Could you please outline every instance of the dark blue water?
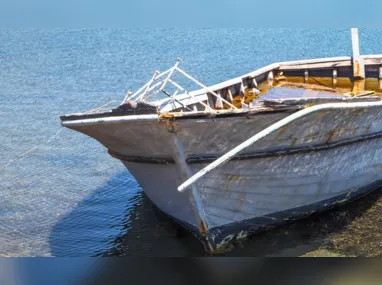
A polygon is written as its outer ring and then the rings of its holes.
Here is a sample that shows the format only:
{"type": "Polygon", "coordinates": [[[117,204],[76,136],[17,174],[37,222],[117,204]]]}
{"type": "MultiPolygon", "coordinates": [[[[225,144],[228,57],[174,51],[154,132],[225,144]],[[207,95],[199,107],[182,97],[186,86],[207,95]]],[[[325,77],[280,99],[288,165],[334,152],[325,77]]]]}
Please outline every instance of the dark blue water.
{"type": "MultiPolygon", "coordinates": [[[[92,109],[112,100],[122,101],[128,89],[134,90],[147,81],[157,69],[164,70],[173,65],[179,56],[183,58],[182,68],[206,84],[213,84],[248,72],[273,62],[313,58],[351,55],[350,29],[170,29],[110,30],[106,29],[46,30],[21,30],[1,29],[0,37],[0,256],[80,256],[113,255],[199,255],[203,251],[198,242],[180,232],[178,227],[156,210],[142,193],[140,187],[120,162],[110,157],[102,146],[84,135],[65,129],[47,143],[60,129],[59,115],[92,109]]],[[[360,29],[361,53],[366,54],[382,53],[382,46],[379,40],[382,36],[382,29],[360,29]]]]}

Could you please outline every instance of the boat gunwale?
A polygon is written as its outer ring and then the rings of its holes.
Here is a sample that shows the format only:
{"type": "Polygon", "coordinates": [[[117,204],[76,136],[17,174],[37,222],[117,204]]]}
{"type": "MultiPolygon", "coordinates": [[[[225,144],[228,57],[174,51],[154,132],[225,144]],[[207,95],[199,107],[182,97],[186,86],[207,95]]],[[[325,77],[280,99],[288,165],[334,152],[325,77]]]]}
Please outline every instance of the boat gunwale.
{"type": "MultiPolygon", "coordinates": [[[[306,69],[306,67],[301,67],[300,65],[327,63],[345,62],[348,61],[345,66],[352,66],[352,57],[348,56],[344,56],[340,57],[321,58],[302,60],[279,62],[275,63],[262,67],[244,75],[215,84],[208,87],[211,90],[215,92],[222,89],[228,88],[236,84],[240,84],[243,79],[252,79],[259,76],[266,74],[268,72],[275,70],[279,70],[281,71],[287,67],[290,67],[290,70],[295,70],[306,69]]],[[[376,55],[365,55],[361,56],[362,59],[367,60],[376,60],[380,58],[381,62],[377,63],[373,62],[365,62],[365,65],[382,65],[382,54],[376,55]]],[[[202,96],[209,92],[207,92],[203,89],[200,89],[189,92],[192,96],[202,96]]],[[[159,106],[169,101],[170,100],[167,98],[151,102],[159,106]]],[[[185,94],[177,95],[178,100],[190,99],[191,101],[190,95],[185,94]]]]}
{"type": "MultiPolygon", "coordinates": [[[[107,121],[108,123],[134,121],[159,120],[168,117],[179,119],[186,117],[192,117],[196,116],[205,117],[211,116],[215,117],[240,115],[252,112],[257,114],[265,112],[278,112],[289,111],[287,110],[275,110],[271,108],[267,108],[263,106],[261,110],[254,108],[233,110],[229,109],[225,110],[184,112],[179,115],[179,113],[168,113],[171,111],[163,111],[158,114],[150,114],[118,116],[104,116],[99,118],[79,119],[65,120],[65,116],[85,116],[87,113],[81,113],[69,114],[61,117],[62,122],[62,126],[68,127],[82,125],[101,124],[107,121]]],[[[345,61],[349,61],[347,65],[352,66],[352,57],[346,56],[344,57],[340,57],[322,58],[303,60],[280,62],[271,64],[246,74],[208,87],[210,90],[214,91],[225,89],[240,83],[245,79],[252,79],[272,71],[287,67],[295,70],[306,69],[306,66],[300,67],[300,65],[326,63],[345,61]]],[[[205,96],[207,100],[207,92],[203,89],[193,91],[189,92],[195,99],[186,94],[181,94],[177,96],[179,101],[188,99],[191,105],[200,101],[198,96],[205,96]],[[197,102],[193,102],[192,100],[197,100],[197,102]]],[[[364,55],[360,57],[366,60],[376,60],[380,59],[381,62],[373,62],[369,65],[377,65],[382,67],[382,54],[377,55],[364,55]]],[[[151,102],[151,104],[154,104],[158,107],[169,102],[170,99],[166,98],[164,99],[151,102]]],[[[304,108],[301,106],[295,106],[295,111],[304,108]]],[[[364,65],[368,65],[366,61],[364,65]]],[[[98,114],[94,113],[93,116],[98,114]]]]}
{"type": "MultiPolygon", "coordinates": [[[[159,114],[153,114],[151,115],[131,115],[121,116],[107,117],[97,118],[83,119],[67,121],[62,121],[62,126],[69,127],[81,126],[98,125],[108,123],[116,123],[136,121],[173,120],[176,118],[172,116],[162,116],[159,114]]],[[[301,106],[291,106],[294,107],[299,107],[305,109],[310,109],[319,107],[318,109],[313,111],[321,111],[330,110],[358,108],[373,108],[382,107],[382,101],[373,102],[369,102],[365,101],[366,102],[342,103],[328,103],[320,104],[310,107],[305,108],[301,106]]],[[[213,112],[209,114],[216,115],[220,114],[224,115],[228,113],[234,114],[246,114],[251,111],[255,111],[257,109],[242,109],[238,110],[228,110],[225,112],[213,112]]],[[[286,111],[275,110],[271,109],[271,112],[263,110],[255,114],[256,115],[263,114],[267,112],[272,113],[284,112],[286,111]]],[[[202,115],[206,115],[206,112],[198,112],[202,115]]],[[[216,120],[220,118],[215,117],[210,119],[212,120],[216,120]]],[[[181,120],[183,117],[177,117],[176,120],[181,120]]],[[[193,121],[197,120],[198,118],[193,119],[187,119],[193,121]]],[[[188,113],[182,113],[187,117],[188,113]]],[[[208,116],[203,120],[209,119],[208,116]]]]}

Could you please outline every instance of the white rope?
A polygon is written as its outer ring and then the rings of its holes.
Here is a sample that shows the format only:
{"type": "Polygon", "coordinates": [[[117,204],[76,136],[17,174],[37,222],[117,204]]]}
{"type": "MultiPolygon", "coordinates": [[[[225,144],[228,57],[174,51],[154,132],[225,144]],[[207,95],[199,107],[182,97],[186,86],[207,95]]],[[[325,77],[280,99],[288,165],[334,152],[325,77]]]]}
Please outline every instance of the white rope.
{"type": "MultiPolygon", "coordinates": [[[[18,156],[12,159],[6,164],[0,168],[0,172],[4,170],[10,165],[16,162],[21,160],[22,159],[27,155],[37,149],[38,149],[39,146],[41,146],[41,145],[37,145],[18,156]]],[[[55,134],[46,141],[43,145],[47,145],[48,144],[57,137],[64,128],[61,127],[55,134]]]]}

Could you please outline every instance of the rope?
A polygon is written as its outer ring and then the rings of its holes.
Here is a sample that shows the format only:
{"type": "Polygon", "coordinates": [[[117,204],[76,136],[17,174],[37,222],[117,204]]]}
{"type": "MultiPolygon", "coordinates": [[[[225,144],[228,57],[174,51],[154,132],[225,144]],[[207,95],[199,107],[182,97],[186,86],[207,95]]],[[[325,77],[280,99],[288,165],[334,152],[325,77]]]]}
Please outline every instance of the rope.
{"type": "MultiPolygon", "coordinates": [[[[0,172],[4,170],[10,165],[16,162],[21,160],[22,159],[27,155],[37,149],[38,149],[39,145],[37,145],[18,156],[12,159],[6,164],[0,168],[0,172]]],[[[64,128],[61,127],[55,134],[46,141],[43,145],[47,145],[48,144],[58,136],[64,128]]]]}

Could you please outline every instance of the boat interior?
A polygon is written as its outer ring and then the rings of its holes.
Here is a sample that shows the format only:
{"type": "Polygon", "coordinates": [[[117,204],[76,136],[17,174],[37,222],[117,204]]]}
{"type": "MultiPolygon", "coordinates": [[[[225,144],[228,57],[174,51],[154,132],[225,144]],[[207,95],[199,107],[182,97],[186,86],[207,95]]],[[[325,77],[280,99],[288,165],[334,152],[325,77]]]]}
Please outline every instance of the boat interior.
{"type": "Polygon", "coordinates": [[[342,102],[357,102],[380,101],[382,97],[382,55],[360,56],[364,70],[362,76],[357,76],[359,68],[352,57],[340,57],[297,61],[272,64],[245,75],[211,86],[206,86],[180,68],[180,58],[173,67],[162,73],[156,71],[150,81],[133,94],[129,91],[121,105],[111,109],[99,109],[82,113],[63,116],[61,120],[68,120],[100,117],[157,114],[163,118],[231,116],[254,114],[266,112],[274,112],[295,111],[317,104],[342,102]],[[196,91],[188,91],[173,79],[176,73],[199,87],[196,91]]]}

